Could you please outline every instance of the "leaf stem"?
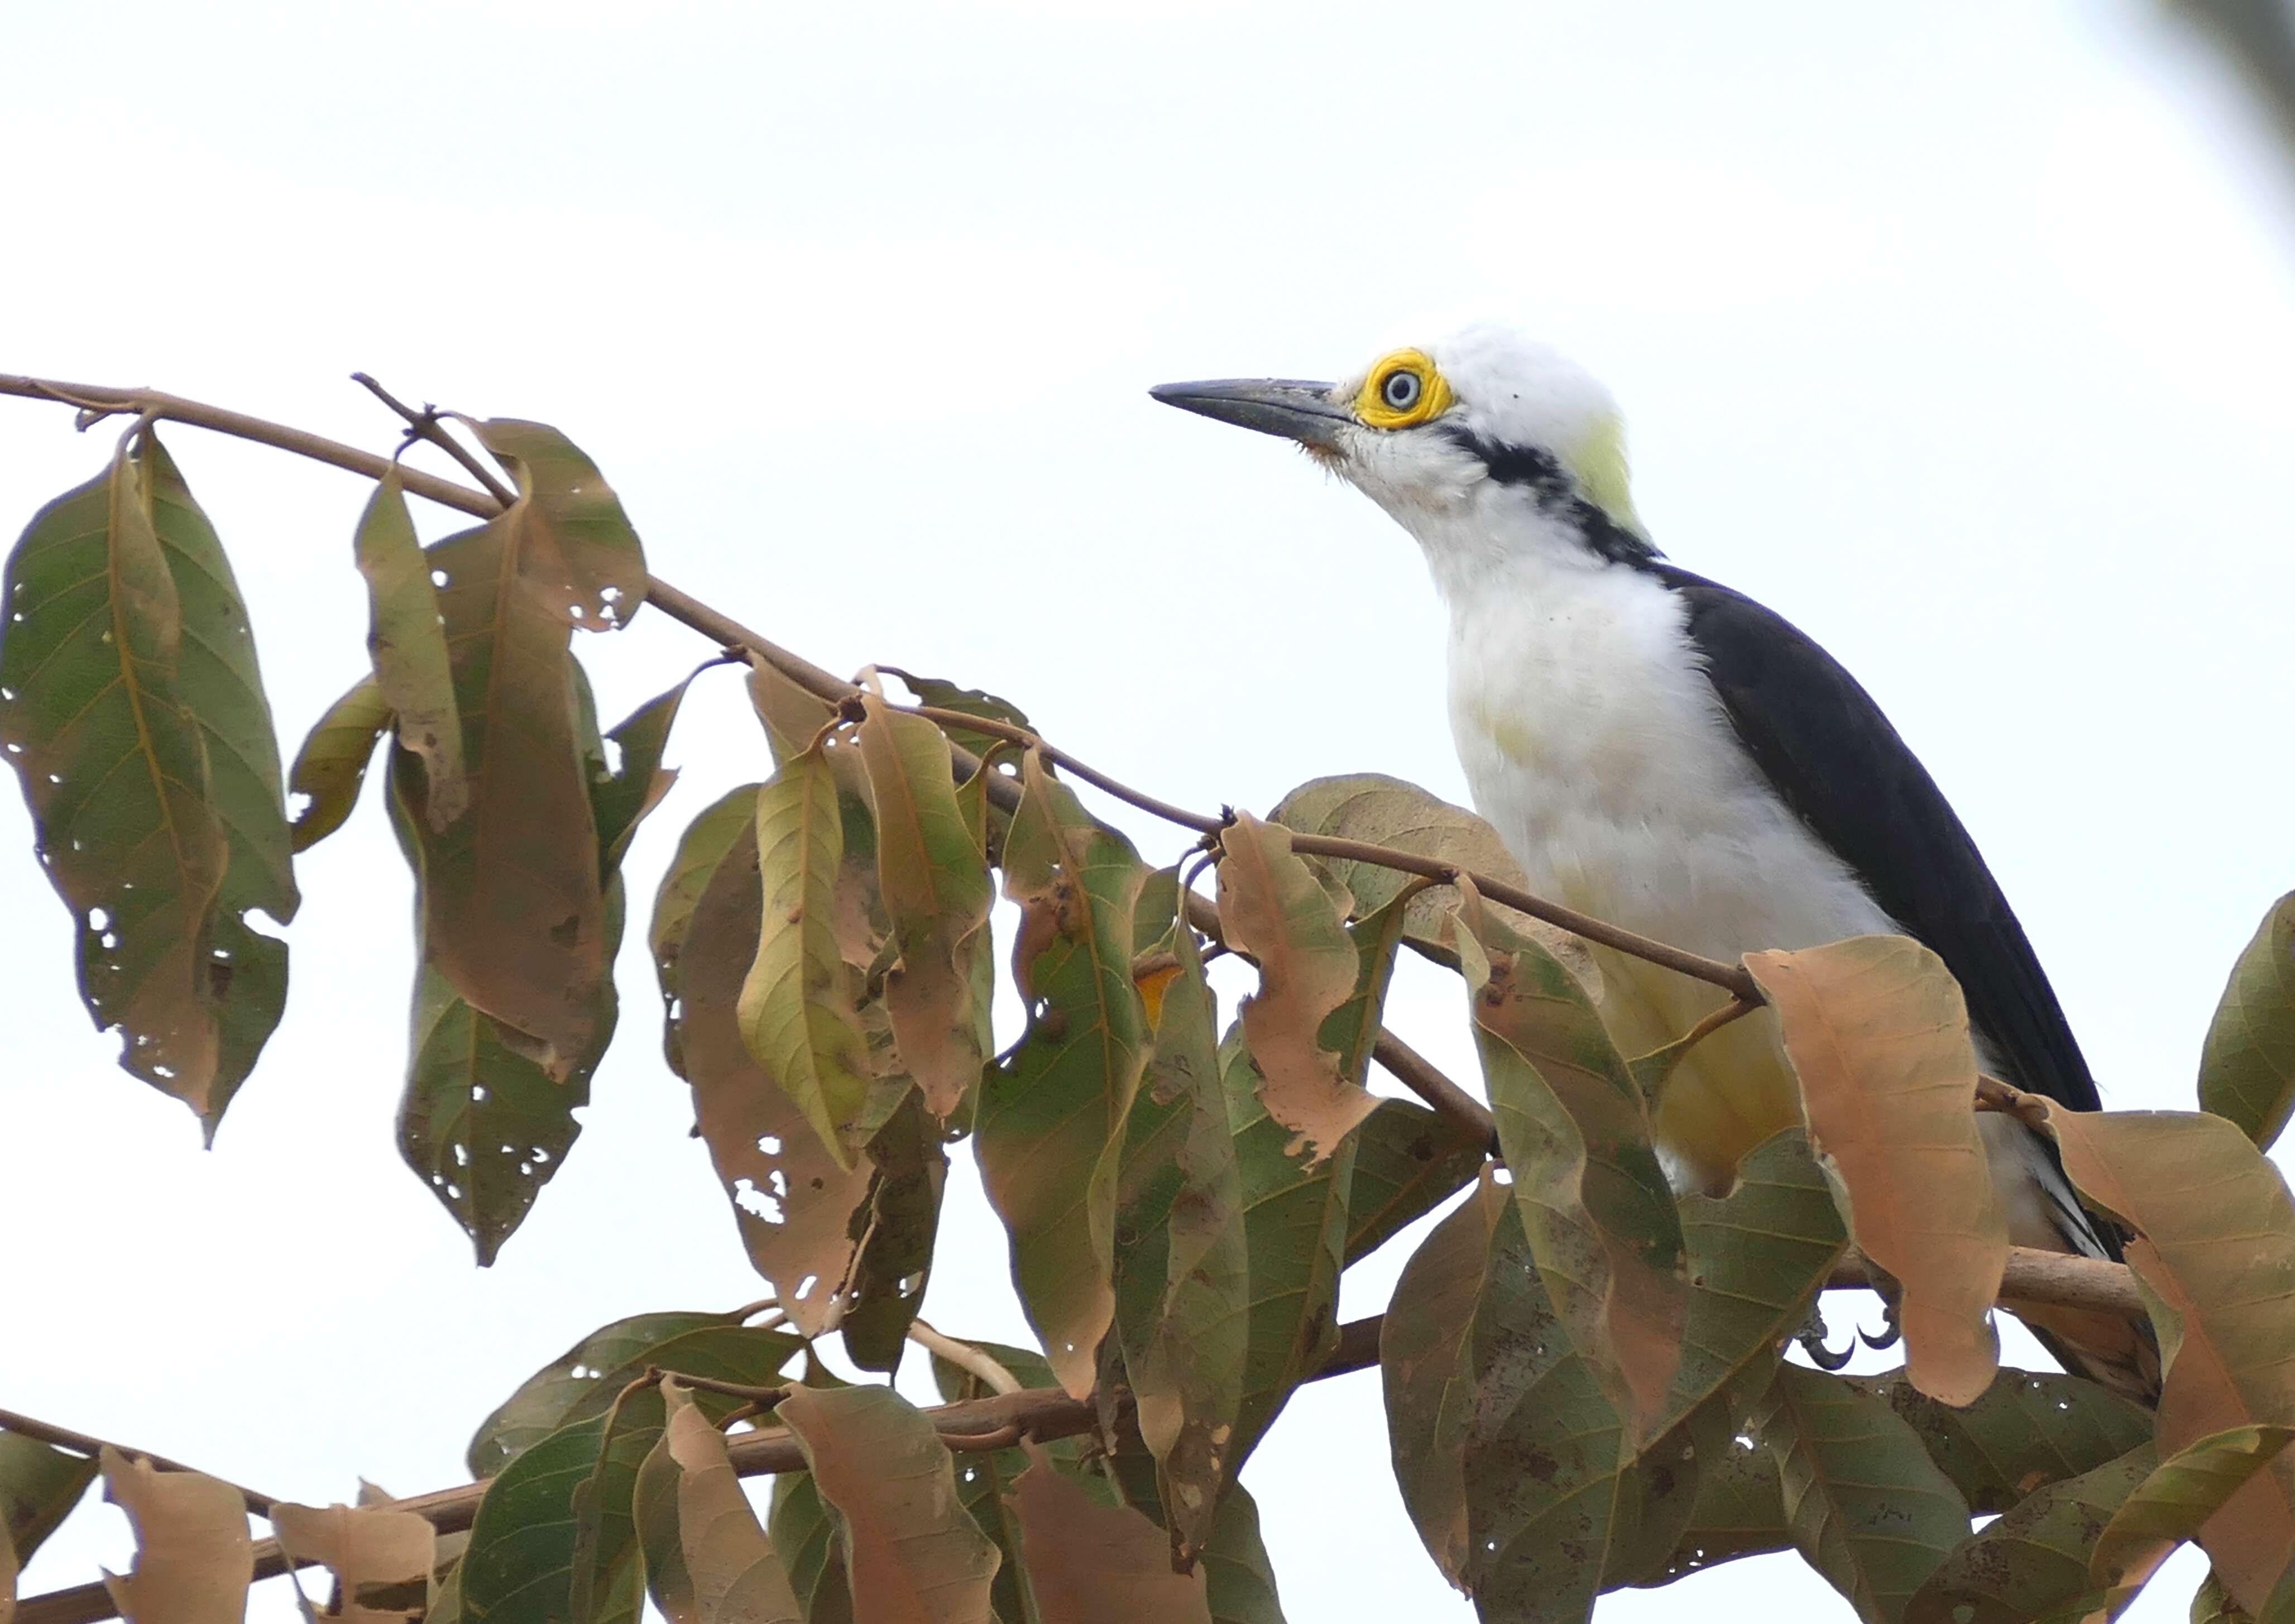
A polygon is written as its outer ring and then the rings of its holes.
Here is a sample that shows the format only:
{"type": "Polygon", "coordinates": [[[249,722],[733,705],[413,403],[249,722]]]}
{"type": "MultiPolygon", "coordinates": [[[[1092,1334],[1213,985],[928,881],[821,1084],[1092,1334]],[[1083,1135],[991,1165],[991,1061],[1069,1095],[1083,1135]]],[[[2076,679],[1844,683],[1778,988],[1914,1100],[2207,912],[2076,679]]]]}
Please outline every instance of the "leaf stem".
{"type": "Polygon", "coordinates": [[[408,423],[408,439],[421,439],[439,447],[481,484],[501,506],[506,508],[515,500],[515,494],[464,446],[444,429],[437,407],[427,405],[420,412],[397,399],[367,372],[356,371],[350,376],[408,423]]]}
{"type": "Polygon", "coordinates": [[[1009,1394],[1024,1391],[1024,1385],[1011,1371],[982,1349],[943,1334],[919,1318],[912,1320],[907,1333],[908,1339],[982,1381],[994,1394],[1009,1394]]]}

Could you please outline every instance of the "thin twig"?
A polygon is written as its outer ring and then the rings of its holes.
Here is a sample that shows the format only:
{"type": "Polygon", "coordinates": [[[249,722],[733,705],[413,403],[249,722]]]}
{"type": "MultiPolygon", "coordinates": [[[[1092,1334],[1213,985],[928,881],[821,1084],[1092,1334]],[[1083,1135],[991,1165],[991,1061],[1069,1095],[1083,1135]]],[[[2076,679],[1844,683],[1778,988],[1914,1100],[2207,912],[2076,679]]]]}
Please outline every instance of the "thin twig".
{"type": "Polygon", "coordinates": [[[254,1514],[268,1517],[274,1498],[193,1467],[147,1450],[89,1435],[4,1409],[0,1409],[0,1431],[14,1433],[95,1458],[108,1446],[126,1457],[144,1459],[159,1471],[192,1473],[208,1476],[235,1489],[254,1514]]]}
{"type": "Polygon", "coordinates": [[[410,438],[420,438],[440,448],[473,476],[504,509],[514,502],[516,494],[465,447],[445,430],[436,407],[427,407],[419,412],[396,398],[369,374],[360,371],[351,374],[352,379],[368,389],[386,405],[407,421],[410,438]]]}
{"type": "Polygon", "coordinates": [[[1446,1118],[1467,1129],[1477,1141],[1496,1149],[1495,1123],[1488,1108],[1392,1032],[1382,1028],[1375,1040],[1372,1054],[1378,1064],[1446,1118]]]}
{"type": "Polygon", "coordinates": [[[908,1339],[982,1381],[993,1393],[1007,1394],[1024,1391],[1024,1385],[1011,1371],[981,1348],[944,1334],[919,1318],[912,1320],[907,1333],[908,1339]]]}
{"type": "Polygon", "coordinates": [[[763,1408],[770,1408],[787,1397],[790,1389],[785,1384],[764,1386],[733,1383],[650,1365],[641,1385],[657,1384],[666,1377],[687,1388],[739,1399],[763,1408]]]}

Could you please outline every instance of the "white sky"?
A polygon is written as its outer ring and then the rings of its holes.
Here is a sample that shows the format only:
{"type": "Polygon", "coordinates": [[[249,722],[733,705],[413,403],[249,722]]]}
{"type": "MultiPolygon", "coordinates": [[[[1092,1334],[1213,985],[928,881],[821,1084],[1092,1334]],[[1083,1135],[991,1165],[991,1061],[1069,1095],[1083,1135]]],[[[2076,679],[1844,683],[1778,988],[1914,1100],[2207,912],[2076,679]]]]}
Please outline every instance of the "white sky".
{"type": "MultiPolygon", "coordinates": [[[[2236,94],[2148,4],[1761,5],[870,6],[219,4],[0,7],[0,370],[166,388],[388,449],[395,427],[344,375],[363,367],[407,396],[557,422],[602,463],[666,575],[839,670],[877,658],[993,687],[1085,757],[1184,803],[1264,807],[1310,775],[1378,768],[1464,798],[1442,715],[1438,610],[1411,545],[1378,512],[1269,442],[1152,406],[1147,384],[1208,374],[1338,374],[1425,312],[1511,315],[1573,348],[1613,384],[1633,423],[1640,512],[1675,558],[1776,605],[1858,671],[1953,796],[2021,913],[2115,1106],[2187,1106],[2198,1041],[2231,957],[2290,883],[2285,581],[2295,304],[2291,192],[2236,94]]],[[[405,1494],[457,1481],[468,1432],[520,1377],[600,1322],[646,1309],[730,1307],[758,1293],[657,1041],[641,928],[620,966],[626,1020],[568,1165],[490,1272],[396,1157],[390,1132],[404,1041],[408,886],[375,806],[305,861],[289,1016],[207,1155],[188,1112],[120,1074],[76,1004],[67,919],[30,858],[29,820],[0,793],[0,1173],[12,1284],[0,1402],[322,1504],[368,1477],[405,1494]]],[[[237,560],[287,751],[363,661],[354,479],[182,429],[168,438],[237,560]]],[[[1249,1469],[1293,1620],[1468,1618],[1425,1560],[1391,1487],[1373,1376],[1308,1391],[1249,1469]]],[[[687,776],[628,861],[642,898],[686,818],[762,763],[733,681],[698,690],[671,753],[687,776]]],[[[960,1165],[928,1314],[955,1334],[1023,1335],[968,1163],[960,1165]]],[[[0,400],[0,528],[102,465],[62,410],[0,400]]],[[[1790,1557],[1604,1604],[1609,1620],[1839,1605],[1790,1557]]],[[[612,717],[707,652],[664,618],[583,645],[612,717]]],[[[87,1512],[31,1564],[26,1594],[125,1563],[124,1522],[87,1512]]],[[[1394,1021],[1468,1075],[1457,994],[1429,972],[1400,991],[1394,1021]]],[[[2131,1617],[2177,1619],[2201,1567],[2188,1552],[2131,1617]]],[[[1349,1280],[1348,1314],[1376,1310],[1407,1243],[1349,1280]]]]}

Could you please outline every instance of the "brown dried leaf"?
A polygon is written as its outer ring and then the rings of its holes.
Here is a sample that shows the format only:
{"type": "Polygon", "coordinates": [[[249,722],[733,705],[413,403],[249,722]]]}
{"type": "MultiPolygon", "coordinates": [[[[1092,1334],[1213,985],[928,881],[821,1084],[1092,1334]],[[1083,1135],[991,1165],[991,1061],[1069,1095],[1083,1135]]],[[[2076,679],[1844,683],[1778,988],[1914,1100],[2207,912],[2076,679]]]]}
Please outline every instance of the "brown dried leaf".
{"type": "Polygon", "coordinates": [[[1311,1146],[1312,1162],[1320,1162],[1376,1106],[1376,1098],[1341,1073],[1342,1057],[1320,1042],[1322,1024],[1355,992],[1360,955],[1344,928],[1344,915],[1303,861],[1292,853],[1290,830],[1241,812],[1221,834],[1217,897],[1229,944],[1251,958],[1259,967],[1259,991],[1243,1000],[1240,1012],[1246,1040],[1262,1076],[1261,1095],[1271,1117],[1298,1136],[1294,1147],[1311,1146]]]}
{"type": "Polygon", "coordinates": [[[399,743],[422,761],[423,806],[432,830],[442,830],[464,813],[470,801],[462,759],[463,737],[447,645],[430,571],[405,503],[398,466],[394,462],[378,484],[354,539],[356,562],[367,583],[370,606],[369,649],[380,697],[395,714],[399,743]]]}
{"type": "Polygon", "coordinates": [[[827,1390],[799,1386],[778,1407],[778,1417],[798,1438],[820,1493],[837,1513],[855,1620],[869,1624],[987,1624],[992,1616],[990,1592],[1000,1555],[958,1499],[952,1457],[927,1417],[886,1387],[857,1387],[827,1390]]]}
{"type": "MultiPolygon", "coordinates": [[[[2163,1452],[2180,1451],[2205,1437],[2251,1423],[2275,1425],[2295,1418],[2295,1204],[2278,1171],[2234,1123],[2206,1113],[2079,1114],[2049,1103],[2046,1115],[2069,1176],[2083,1198],[2136,1232],[2125,1257],[2144,1291],[2160,1346],[2164,1375],[2157,1432],[2163,1452]]],[[[2249,1479],[2201,1528],[2199,1538],[2235,1600],[2259,1615],[2295,1549],[2295,1458],[2282,1451],[2267,1469],[2249,1479]]]]}
{"type": "Polygon", "coordinates": [[[640,1468],[634,1499],[635,1522],[646,1558],[648,1585],[655,1602],[672,1624],[801,1624],[804,1613],[769,1538],[742,1491],[720,1432],[670,1376],[660,1383],[667,1408],[665,1433],[640,1468]]]}
{"type": "Polygon", "coordinates": [[[701,1131],[729,1196],[753,1265],[776,1288],[782,1310],[805,1335],[819,1336],[833,1326],[845,1308],[845,1291],[858,1247],[853,1217],[868,1202],[870,1166],[841,1167],[790,1095],[749,1055],[736,1010],[745,975],[758,938],[763,901],[753,822],[737,829],[694,906],[679,960],[680,1042],[701,1131]]]}
{"type": "Polygon", "coordinates": [[[1801,1089],[1812,1147],[1834,1181],[1858,1248],[1899,1283],[1907,1373],[1916,1388],[1948,1403],[1966,1405],[1986,1391],[1997,1368],[1997,1342],[1989,1315],[2008,1257],[2007,1228],[1974,1116],[1977,1065],[1961,991],[1935,953],[1906,937],[1866,936],[1802,951],[1749,953],[1744,962],[1777,1013],[1785,1049],[1801,1089]]]}
{"type": "Polygon", "coordinates": [[[1017,1479],[1015,1496],[1022,1538],[1022,1557],[1041,1624],[1212,1624],[1204,1569],[1184,1575],[1172,1572],[1166,1535],[1135,1508],[1101,1506],[1077,1482],[1062,1473],[1039,1446],[1029,1443],[1030,1467],[1017,1479]]]}
{"type": "Polygon", "coordinates": [[[274,1506],[270,1520],[282,1550],[298,1560],[320,1562],[337,1576],[341,1597],[339,1612],[328,1614],[358,1624],[378,1624],[420,1616],[427,1606],[429,1582],[434,1568],[437,1534],[433,1524],[416,1514],[383,1508],[317,1507],[282,1503],[274,1506]],[[411,1595],[411,1605],[380,1606],[362,1596],[371,1587],[400,1587],[411,1595]]]}
{"type": "Polygon", "coordinates": [[[617,497],[592,461],[558,430],[544,424],[507,418],[481,420],[463,419],[478,439],[512,473],[519,496],[502,518],[513,533],[519,568],[564,623],[590,631],[611,630],[626,624],[646,595],[648,578],[642,548],[617,497]]]}
{"type": "Polygon", "coordinates": [[[879,697],[868,694],[858,743],[877,812],[878,880],[900,957],[885,983],[885,1001],[901,1059],[935,1116],[946,1120],[976,1085],[990,1049],[986,1007],[976,996],[976,960],[990,948],[985,926],[994,895],[984,851],[970,831],[956,796],[948,739],[929,721],[888,709],[879,697]]]}
{"type": "Polygon", "coordinates": [[[124,1509],[135,1530],[138,1547],[134,1571],[125,1577],[104,1572],[103,1582],[127,1624],[241,1624],[253,1573],[253,1555],[244,1501],[238,1489],[202,1473],[155,1471],[148,1460],[132,1461],[107,1444],[100,1454],[107,1496],[124,1509]]]}
{"type": "Polygon", "coordinates": [[[1635,1449],[1654,1438],[1681,1359],[1690,1295],[1681,1219],[1653,1146],[1646,1099],[1581,985],[1560,961],[1488,910],[1471,882],[1461,879],[1458,947],[1471,992],[1476,1039],[1515,1196],[1540,1274],[1574,1346],[1624,1420],[1635,1449]]]}

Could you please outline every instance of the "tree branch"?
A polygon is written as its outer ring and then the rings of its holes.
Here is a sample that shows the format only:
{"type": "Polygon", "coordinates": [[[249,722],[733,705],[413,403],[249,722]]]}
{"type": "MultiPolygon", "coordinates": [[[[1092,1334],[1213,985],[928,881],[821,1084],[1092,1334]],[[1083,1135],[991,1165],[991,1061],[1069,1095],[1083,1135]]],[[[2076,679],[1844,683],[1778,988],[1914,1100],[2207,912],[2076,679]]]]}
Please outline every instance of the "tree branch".
{"type": "Polygon", "coordinates": [[[0,1409],[0,1430],[59,1447],[94,1458],[107,1446],[130,1458],[142,1458],[159,1470],[197,1473],[225,1483],[239,1493],[253,1514],[267,1517],[274,1502],[271,1498],[195,1468],[140,1449],[91,1436],[4,1409],[0,1409]]]}

